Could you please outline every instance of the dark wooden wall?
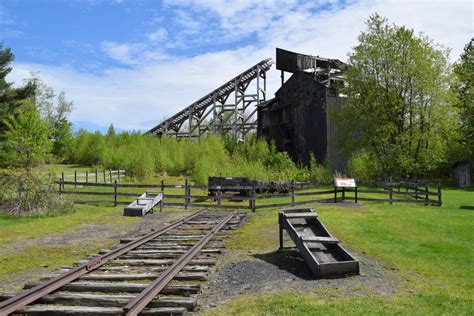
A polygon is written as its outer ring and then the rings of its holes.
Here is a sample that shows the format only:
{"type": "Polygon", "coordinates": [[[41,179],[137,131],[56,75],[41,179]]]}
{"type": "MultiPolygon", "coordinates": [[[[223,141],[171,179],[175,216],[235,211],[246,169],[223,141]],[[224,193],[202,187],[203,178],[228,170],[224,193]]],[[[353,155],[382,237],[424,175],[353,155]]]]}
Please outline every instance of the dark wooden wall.
{"type": "Polygon", "coordinates": [[[310,159],[310,153],[314,154],[319,163],[323,163],[327,156],[334,169],[342,172],[345,168],[345,160],[340,157],[333,140],[337,131],[335,124],[328,116],[326,112],[326,106],[340,111],[344,98],[339,97],[332,91],[309,75],[302,72],[297,72],[291,76],[275,94],[275,98],[265,107],[260,107],[258,111],[258,136],[273,140],[279,150],[287,151],[295,162],[307,164],[310,159]]]}

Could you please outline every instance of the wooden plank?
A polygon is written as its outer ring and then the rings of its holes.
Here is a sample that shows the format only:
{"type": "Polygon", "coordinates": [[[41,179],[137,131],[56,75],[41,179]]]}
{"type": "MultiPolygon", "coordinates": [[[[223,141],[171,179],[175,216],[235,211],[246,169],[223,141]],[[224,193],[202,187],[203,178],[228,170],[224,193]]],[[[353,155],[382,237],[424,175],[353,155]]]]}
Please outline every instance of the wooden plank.
{"type": "MultiPolygon", "coordinates": [[[[155,266],[164,265],[169,265],[173,264],[176,260],[160,259],[155,259],[157,260],[151,259],[117,259],[107,263],[110,265],[123,265],[138,266],[136,265],[150,266],[157,265],[155,266]]],[[[216,259],[193,259],[189,264],[198,265],[206,265],[210,266],[216,264],[216,259]]],[[[88,261],[87,260],[81,261],[77,261],[77,264],[82,264],[88,261]]]]}
{"type": "MultiPolygon", "coordinates": [[[[148,286],[148,284],[142,283],[120,282],[95,282],[85,281],[83,282],[74,282],[67,284],[60,288],[62,291],[85,292],[121,293],[125,292],[132,293],[139,293],[148,286]]],[[[162,293],[169,295],[182,295],[187,296],[199,293],[200,289],[200,285],[178,284],[173,284],[166,286],[162,293]]],[[[38,284],[36,283],[30,283],[25,285],[24,289],[28,289],[38,284]]]]}
{"type": "MultiPolygon", "coordinates": [[[[122,315],[123,311],[122,308],[110,307],[96,307],[53,305],[41,305],[37,304],[37,305],[28,306],[18,312],[19,314],[30,315],[59,315],[57,314],[66,315],[122,315]]],[[[182,315],[186,312],[185,308],[164,307],[160,308],[146,309],[141,312],[140,315],[182,315]]]]}
{"type": "MultiPolygon", "coordinates": [[[[127,273],[113,274],[99,274],[95,273],[93,274],[88,274],[80,278],[79,280],[84,281],[126,281],[149,280],[153,280],[159,277],[160,273],[133,273],[125,274],[127,273]]],[[[206,281],[208,276],[207,273],[199,273],[195,272],[191,273],[187,272],[181,272],[173,279],[177,280],[206,281]]]]}
{"type": "MultiPolygon", "coordinates": [[[[129,301],[136,296],[132,294],[116,294],[112,295],[100,294],[86,293],[64,292],[60,291],[45,296],[41,298],[36,302],[40,304],[56,304],[74,306],[85,306],[108,307],[124,307],[129,301]]],[[[170,307],[178,307],[185,308],[190,311],[196,307],[197,303],[195,298],[189,297],[181,297],[161,296],[151,301],[147,308],[170,307]]],[[[15,293],[5,293],[1,298],[7,299],[15,296],[15,293]]]]}
{"type": "Polygon", "coordinates": [[[318,217],[317,213],[313,212],[301,212],[299,213],[284,213],[284,216],[289,219],[304,218],[316,218],[318,217]]]}
{"type": "Polygon", "coordinates": [[[335,244],[339,243],[339,240],[335,238],[331,237],[315,236],[317,237],[308,237],[302,236],[301,239],[304,242],[317,242],[325,244],[335,244]]]}

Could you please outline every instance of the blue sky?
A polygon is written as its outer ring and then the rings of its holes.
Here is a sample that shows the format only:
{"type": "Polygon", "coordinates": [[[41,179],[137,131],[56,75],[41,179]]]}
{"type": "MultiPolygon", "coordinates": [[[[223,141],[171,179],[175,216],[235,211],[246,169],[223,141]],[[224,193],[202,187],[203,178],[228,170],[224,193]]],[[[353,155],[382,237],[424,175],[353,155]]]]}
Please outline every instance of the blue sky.
{"type": "MultiPolygon", "coordinates": [[[[345,60],[347,53],[355,44],[369,14],[376,12],[389,18],[391,22],[413,28],[418,32],[423,31],[435,41],[452,49],[453,61],[473,34],[473,3],[469,1],[436,1],[318,0],[314,1],[284,0],[279,1],[263,0],[222,1],[218,0],[156,1],[137,0],[131,1],[67,0],[2,0],[0,4],[0,41],[13,50],[16,58],[10,80],[20,83],[33,71],[38,71],[45,82],[57,91],[65,91],[68,98],[74,101],[75,109],[70,117],[77,127],[103,130],[111,123],[122,129],[148,129],[163,118],[171,115],[260,60],[274,56],[275,46],[305,53],[345,60]]],[[[278,72],[273,70],[269,77],[270,96],[278,87],[278,72]]]]}

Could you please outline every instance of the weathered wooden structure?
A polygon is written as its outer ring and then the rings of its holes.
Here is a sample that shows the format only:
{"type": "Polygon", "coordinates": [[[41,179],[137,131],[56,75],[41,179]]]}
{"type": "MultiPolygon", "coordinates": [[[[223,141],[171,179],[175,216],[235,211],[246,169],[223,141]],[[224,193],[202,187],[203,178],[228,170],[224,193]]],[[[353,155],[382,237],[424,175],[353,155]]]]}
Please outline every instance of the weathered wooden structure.
{"type": "Polygon", "coordinates": [[[243,139],[248,132],[256,129],[256,114],[257,110],[256,106],[266,101],[266,72],[270,69],[273,62],[269,59],[265,59],[241,73],[176,114],[158,124],[147,132],[147,134],[165,135],[174,136],[180,138],[190,138],[199,137],[207,132],[219,133],[223,135],[230,132],[237,139],[243,139]]]}
{"type": "Polygon", "coordinates": [[[151,192],[147,191],[140,196],[136,199],[130,204],[124,208],[124,216],[143,216],[150,212],[152,212],[154,207],[158,205],[160,206],[160,212],[163,204],[163,192],[151,192]]]}
{"type": "Polygon", "coordinates": [[[319,220],[316,211],[309,209],[289,209],[279,211],[280,250],[283,248],[283,230],[286,231],[295,244],[301,255],[316,277],[322,277],[340,274],[359,274],[359,262],[352,256],[339,244],[339,240],[333,237],[326,228],[319,220]]]}
{"type": "Polygon", "coordinates": [[[214,195],[229,192],[238,192],[242,196],[250,196],[254,193],[288,193],[295,186],[291,183],[280,181],[273,181],[257,180],[246,177],[222,177],[210,176],[208,179],[208,187],[209,195],[214,195]]]}
{"type": "Polygon", "coordinates": [[[257,132],[259,137],[264,137],[275,142],[278,150],[287,151],[294,161],[301,163],[309,163],[311,153],[322,164],[327,158],[333,170],[345,171],[345,160],[336,149],[335,140],[337,133],[337,127],[333,117],[335,112],[341,111],[345,98],[338,90],[344,83],[343,71],[348,67],[344,63],[336,59],[330,59],[294,53],[277,48],[276,67],[281,70],[282,86],[276,91],[275,98],[258,107],[258,127],[257,132]],[[285,71],[294,73],[285,83],[284,78],[285,71]]]}
{"type": "Polygon", "coordinates": [[[460,161],[456,162],[453,166],[453,175],[454,185],[457,187],[463,188],[467,188],[471,187],[471,164],[469,161],[465,160],[464,161],[460,161]]]}

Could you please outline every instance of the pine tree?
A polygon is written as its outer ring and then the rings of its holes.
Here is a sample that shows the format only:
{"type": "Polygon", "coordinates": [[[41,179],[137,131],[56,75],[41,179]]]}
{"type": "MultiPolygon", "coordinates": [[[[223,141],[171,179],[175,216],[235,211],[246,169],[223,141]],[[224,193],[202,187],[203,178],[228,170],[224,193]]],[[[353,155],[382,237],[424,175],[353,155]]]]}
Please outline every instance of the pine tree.
{"type": "Polygon", "coordinates": [[[12,68],[9,66],[14,59],[14,55],[9,48],[4,48],[2,43],[0,41],[0,141],[2,141],[4,137],[2,136],[6,128],[4,120],[15,113],[21,108],[25,108],[32,109],[34,106],[29,98],[33,96],[35,88],[33,83],[27,83],[25,86],[17,88],[13,88],[11,83],[7,82],[6,79],[7,75],[11,72],[12,68]]]}

